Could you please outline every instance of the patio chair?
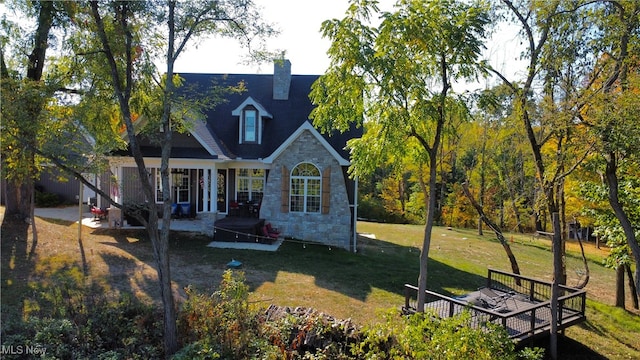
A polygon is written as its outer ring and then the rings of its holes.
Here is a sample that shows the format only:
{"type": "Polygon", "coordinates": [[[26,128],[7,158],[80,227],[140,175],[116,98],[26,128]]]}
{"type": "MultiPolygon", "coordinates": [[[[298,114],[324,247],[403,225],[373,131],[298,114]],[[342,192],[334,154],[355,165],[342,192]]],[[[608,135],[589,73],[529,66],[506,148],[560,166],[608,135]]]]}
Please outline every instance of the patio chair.
{"type": "Polygon", "coordinates": [[[496,311],[507,308],[506,300],[512,295],[508,293],[503,293],[501,294],[488,287],[484,287],[479,289],[480,295],[479,299],[482,303],[483,307],[496,311]]]}
{"type": "Polygon", "coordinates": [[[106,208],[99,208],[95,206],[92,205],[90,211],[93,215],[93,220],[102,220],[107,219],[108,215],[108,209],[106,208]]]}
{"type": "Polygon", "coordinates": [[[232,216],[238,216],[240,212],[240,204],[236,201],[231,201],[229,204],[229,215],[232,216]]]}
{"type": "Polygon", "coordinates": [[[271,232],[268,229],[267,225],[264,225],[262,228],[263,236],[265,236],[269,238],[274,240],[278,238],[279,237],[279,233],[271,232]]]}
{"type": "Polygon", "coordinates": [[[267,223],[266,226],[268,232],[274,234],[278,235],[279,237],[280,232],[275,228],[273,228],[271,223],[267,223]]]}

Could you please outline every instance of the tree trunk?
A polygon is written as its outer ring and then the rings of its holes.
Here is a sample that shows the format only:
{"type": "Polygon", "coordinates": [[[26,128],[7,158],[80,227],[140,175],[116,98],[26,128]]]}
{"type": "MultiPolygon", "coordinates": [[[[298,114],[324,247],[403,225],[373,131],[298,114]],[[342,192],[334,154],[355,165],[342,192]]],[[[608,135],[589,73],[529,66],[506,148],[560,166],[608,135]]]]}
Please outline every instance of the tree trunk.
{"type": "MultiPolygon", "coordinates": [[[[488,218],[483,210],[482,206],[474,199],[470,191],[466,182],[462,184],[463,191],[464,193],[478,213],[480,217],[491,230],[493,230],[496,236],[503,247],[507,255],[510,262],[513,273],[520,274],[519,267],[515,256],[512,251],[508,242],[505,238],[500,228],[488,218]]],[[[517,284],[520,285],[520,280],[517,278],[517,284]]]]}
{"type": "Polygon", "coordinates": [[[34,190],[34,181],[29,177],[28,179],[7,179],[6,183],[5,200],[5,217],[15,220],[28,220],[30,217],[31,211],[30,207],[31,203],[30,199],[34,190]]]}
{"type": "Polygon", "coordinates": [[[437,192],[436,186],[437,180],[437,163],[436,154],[435,154],[430,158],[429,193],[429,199],[426,219],[424,231],[423,244],[420,255],[420,271],[418,281],[417,310],[419,312],[424,312],[424,310],[426,299],[426,291],[428,268],[428,261],[431,237],[435,216],[437,192]]]}
{"type": "Polygon", "coordinates": [[[633,306],[635,310],[639,309],[638,294],[638,292],[634,282],[633,276],[630,265],[629,264],[625,264],[625,269],[628,279],[628,285],[632,296],[633,306]]]}
{"type": "Polygon", "coordinates": [[[428,260],[432,230],[435,218],[436,202],[436,191],[438,158],[443,130],[446,120],[446,112],[445,107],[447,94],[450,87],[447,70],[447,64],[445,56],[440,53],[440,62],[442,86],[438,107],[438,114],[432,147],[421,137],[417,138],[429,155],[429,205],[427,211],[422,249],[420,255],[420,272],[418,280],[417,311],[424,312],[424,308],[426,299],[426,291],[428,264],[428,260]]]}
{"type": "Polygon", "coordinates": [[[167,358],[178,350],[177,339],[177,328],[176,323],[177,317],[171,282],[169,249],[168,242],[168,229],[164,227],[161,233],[158,229],[158,217],[157,212],[150,212],[149,221],[147,230],[152,237],[151,241],[152,243],[156,260],[158,279],[160,287],[163,309],[163,338],[165,355],[167,358]]]}
{"type": "MultiPolygon", "coordinates": [[[[31,169],[24,178],[16,179],[8,179],[6,184],[5,205],[6,203],[5,216],[10,216],[19,219],[28,219],[31,215],[31,200],[34,193],[35,159],[35,155],[32,149],[36,147],[36,132],[37,126],[30,126],[24,129],[19,129],[21,139],[28,145],[24,147],[22,156],[25,160],[24,166],[31,169]]],[[[34,47],[28,57],[27,73],[26,79],[36,82],[41,82],[43,72],[50,31],[53,25],[53,19],[55,10],[53,1],[39,1],[39,10],[37,26],[34,38],[34,47]]],[[[32,121],[37,122],[44,103],[39,103],[40,106],[30,106],[29,115],[32,121]]]]}
{"type": "MultiPolygon", "coordinates": [[[[480,170],[480,177],[479,200],[479,205],[482,207],[484,203],[486,188],[486,173],[485,168],[486,143],[487,127],[486,123],[483,129],[482,145],[481,149],[480,170]]],[[[482,236],[483,232],[482,219],[479,217],[477,227],[478,225],[478,235],[482,236]]]]}
{"type": "Polygon", "coordinates": [[[616,268],[616,287],[615,306],[625,309],[625,299],[624,280],[625,276],[624,265],[618,265],[616,268]]]}
{"type": "Polygon", "coordinates": [[[580,246],[582,259],[585,273],[584,275],[584,279],[576,285],[576,288],[582,289],[583,288],[587,285],[590,279],[590,273],[588,265],[588,262],[584,251],[584,247],[582,241],[581,236],[577,236],[578,241],[580,246]]]}
{"type": "MultiPolygon", "coordinates": [[[[615,153],[611,153],[606,158],[606,164],[605,177],[609,192],[608,195],[610,205],[614,211],[616,218],[618,219],[623,230],[634,260],[636,265],[635,272],[635,285],[636,289],[640,288],[640,265],[640,247],[636,238],[634,228],[630,221],[619,200],[618,193],[618,188],[619,186],[617,174],[617,159],[615,153]]],[[[636,301],[638,298],[637,293],[636,295],[636,301]]]]}
{"type": "Polygon", "coordinates": [[[157,257],[158,265],[158,273],[161,285],[164,313],[164,344],[165,354],[167,358],[172,355],[178,350],[177,333],[177,317],[171,284],[169,250],[169,243],[171,212],[171,200],[169,178],[169,160],[171,156],[172,140],[173,134],[170,121],[171,105],[174,90],[173,83],[175,52],[174,46],[175,40],[175,1],[168,1],[169,10],[168,25],[169,34],[167,54],[167,70],[164,87],[163,111],[162,116],[163,138],[161,144],[161,179],[163,186],[163,208],[162,229],[158,243],[160,250],[157,257]]]}

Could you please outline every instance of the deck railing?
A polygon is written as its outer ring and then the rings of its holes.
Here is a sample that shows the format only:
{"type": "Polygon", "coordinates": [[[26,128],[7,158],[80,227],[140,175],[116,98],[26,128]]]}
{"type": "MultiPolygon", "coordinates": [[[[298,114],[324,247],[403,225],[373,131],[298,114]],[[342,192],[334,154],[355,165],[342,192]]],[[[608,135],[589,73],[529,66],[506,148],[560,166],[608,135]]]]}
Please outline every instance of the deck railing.
{"type": "MultiPolygon", "coordinates": [[[[426,290],[425,311],[430,311],[441,317],[450,317],[466,310],[471,314],[471,327],[484,327],[489,322],[501,325],[505,328],[512,339],[519,341],[537,336],[550,331],[551,317],[551,293],[552,283],[492,269],[488,270],[487,287],[504,293],[518,295],[529,302],[523,307],[512,309],[492,309],[472,304],[464,300],[450,297],[426,290]]],[[[559,286],[561,291],[558,300],[558,331],[585,320],[586,291],[563,286],[559,286]]],[[[404,313],[413,313],[417,311],[417,299],[418,288],[412,285],[405,284],[405,303],[403,309],[404,313]]]]}

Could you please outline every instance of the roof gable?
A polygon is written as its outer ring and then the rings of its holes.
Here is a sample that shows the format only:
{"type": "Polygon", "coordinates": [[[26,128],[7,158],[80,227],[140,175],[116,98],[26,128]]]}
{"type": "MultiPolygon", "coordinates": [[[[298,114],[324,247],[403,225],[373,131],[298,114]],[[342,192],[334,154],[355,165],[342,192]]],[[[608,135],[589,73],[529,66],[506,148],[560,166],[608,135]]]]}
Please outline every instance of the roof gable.
{"type": "MultiPolygon", "coordinates": [[[[277,100],[273,98],[273,75],[257,74],[206,74],[182,73],[178,75],[184,79],[184,89],[201,89],[195,93],[205,94],[213,86],[223,87],[236,86],[241,82],[246,90],[240,93],[235,92],[224,95],[225,101],[204,112],[207,128],[218,147],[209,146],[222,158],[245,159],[263,159],[270,156],[302,126],[309,121],[309,116],[314,107],[309,97],[312,85],[319,75],[291,75],[289,94],[287,100],[277,100]],[[273,119],[262,124],[261,143],[240,143],[239,139],[240,127],[239,114],[244,107],[249,104],[259,109],[260,113],[273,119]]],[[[361,136],[362,129],[354,129],[345,133],[336,132],[330,136],[326,135],[318,135],[344,160],[350,156],[345,149],[347,139],[361,136]]],[[[193,96],[193,91],[187,96],[193,96]]]]}
{"type": "Polygon", "coordinates": [[[291,145],[304,131],[309,131],[320,143],[338,162],[342,166],[349,166],[350,162],[341,156],[313,126],[309,121],[305,121],[298,129],[269,156],[262,160],[266,163],[271,163],[291,145]]]}
{"type": "Polygon", "coordinates": [[[240,116],[242,112],[246,107],[250,105],[255,107],[259,112],[260,116],[263,117],[273,118],[273,117],[260,103],[256,101],[250,96],[245,100],[245,101],[232,111],[232,115],[235,116],[240,116]]]}

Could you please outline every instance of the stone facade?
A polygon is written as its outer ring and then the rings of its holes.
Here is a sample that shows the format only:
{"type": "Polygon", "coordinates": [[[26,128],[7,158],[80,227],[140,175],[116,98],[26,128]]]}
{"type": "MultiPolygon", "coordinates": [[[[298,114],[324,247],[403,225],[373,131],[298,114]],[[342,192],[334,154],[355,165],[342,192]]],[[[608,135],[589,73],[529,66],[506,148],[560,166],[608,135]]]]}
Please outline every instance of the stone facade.
{"type": "Polygon", "coordinates": [[[266,184],[261,208],[260,217],[271,223],[281,231],[283,236],[350,249],[351,239],[351,212],[342,167],[338,162],[310,131],[305,130],[294,142],[273,161],[266,184]],[[282,211],[282,181],[283,165],[288,172],[302,162],[313,163],[323,175],[325,169],[330,168],[330,205],[327,213],[309,213],[282,211]]]}

